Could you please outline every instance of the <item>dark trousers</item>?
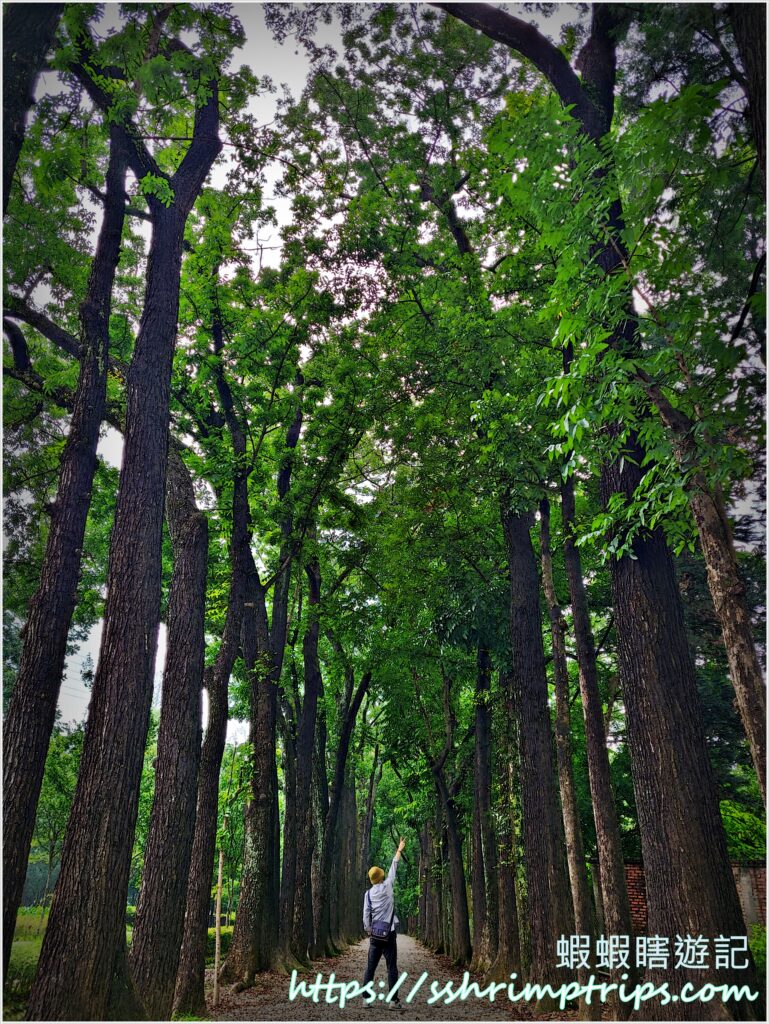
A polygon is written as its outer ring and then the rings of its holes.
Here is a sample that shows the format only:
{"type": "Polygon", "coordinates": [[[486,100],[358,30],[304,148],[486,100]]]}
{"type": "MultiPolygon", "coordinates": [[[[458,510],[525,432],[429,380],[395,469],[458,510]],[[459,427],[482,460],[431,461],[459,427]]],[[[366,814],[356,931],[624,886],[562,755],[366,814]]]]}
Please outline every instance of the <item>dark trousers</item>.
{"type": "MultiPolygon", "coordinates": [[[[388,978],[388,990],[392,990],[398,981],[396,932],[393,928],[385,944],[375,943],[372,938],[369,948],[367,968],[364,977],[364,985],[373,980],[377,967],[382,956],[384,954],[387,966],[388,978]]],[[[397,993],[392,1001],[397,1002],[398,998],[397,993]]]]}

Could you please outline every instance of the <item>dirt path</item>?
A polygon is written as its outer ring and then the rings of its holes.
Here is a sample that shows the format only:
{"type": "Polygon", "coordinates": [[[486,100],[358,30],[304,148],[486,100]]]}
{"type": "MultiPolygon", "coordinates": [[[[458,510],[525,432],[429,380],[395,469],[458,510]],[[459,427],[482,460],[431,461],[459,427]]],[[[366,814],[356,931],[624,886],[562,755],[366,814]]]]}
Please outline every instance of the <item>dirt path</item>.
{"type": "MultiPolygon", "coordinates": [[[[502,991],[495,1002],[471,996],[463,1001],[458,999],[445,1006],[442,1001],[428,1005],[433,981],[441,988],[451,980],[456,987],[462,982],[463,972],[452,965],[448,958],[436,955],[412,938],[402,935],[398,939],[398,972],[408,974],[399,991],[403,1011],[393,1011],[385,1005],[386,965],[382,957],[374,981],[377,991],[382,993],[375,1003],[366,1004],[363,997],[354,998],[343,1008],[326,1002],[326,991],[321,991],[318,1003],[298,995],[292,1002],[289,998],[291,978],[285,974],[269,973],[261,976],[253,989],[238,994],[227,988],[220,993],[220,1006],[215,1010],[208,1004],[211,1019],[251,1021],[288,1020],[328,1020],[355,1021],[396,1019],[401,1021],[444,1020],[542,1020],[548,1018],[536,1017],[530,1005],[509,1002],[502,991]],[[410,1003],[405,1000],[424,971],[428,975],[410,1003]]],[[[347,949],[340,957],[315,962],[313,972],[299,977],[307,985],[313,984],[319,972],[326,983],[333,972],[337,982],[363,981],[369,943],[367,939],[347,949]]],[[[576,1018],[576,1013],[550,1015],[552,1020],[576,1018]]],[[[484,988],[480,978],[471,976],[484,988]]]]}

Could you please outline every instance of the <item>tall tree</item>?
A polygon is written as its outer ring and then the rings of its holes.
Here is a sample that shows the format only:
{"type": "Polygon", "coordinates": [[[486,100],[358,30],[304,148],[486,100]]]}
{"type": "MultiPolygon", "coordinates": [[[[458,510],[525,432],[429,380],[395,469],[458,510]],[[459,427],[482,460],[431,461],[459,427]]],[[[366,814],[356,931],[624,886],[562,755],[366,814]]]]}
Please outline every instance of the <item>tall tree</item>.
{"type": "Polygon", "coordinates": [[[595,648],[579,551],[576,545],[574,482],[569,476],[561,485],[561,502],[564,532],[563,537],[564,558],[569,587],[586,740],[587,764],[596,834],[600,891],[602,899],[603,919],[606,934],[629,934],[631,930],[630,911],[619,827],[611,779],[602,706],[598,685],[595,648]]]}
{"type": "Polygon", "coordinates": [[[523,835],[530,909],[532,953],[531,978],[541,984],[557,982],[553,953],[559,936],[572,933],[573,921],[567,876],[566,857],[558,824],[559,808],[553,769],[553,755],[539,596],[539,582],[530,534],[534,514],[521,514],[503,506],[502,520],[508,556],[510,585],[511,679],[514,689],[520,747],[520,763],[523,817],[523,835]]]}
{"type": "Polygon", "coordinates": [[[129,959],[129,973],[148,1018],[162,1019],[170,1017],[183,933],[188,879],[195,825],[195,812],[201,745],[201,702],[205,649],[205,597],[208,563],[208,522],[197,506],[192,481],[179,451],[172,440],[169,455],[165,508],[175,557],[167,620],[167,653],[164,671],[156,769],[155,791],[129,959]]]}
{"type": "MultiPolygon", "coordinates": [[[[268,619],[267,600],[268,588],[262,581],[252,553],[247,551],[246,601],[242,633],[243,658],[249,677],[250,742],[254,752],[251,798],[246,808],[244,865],[239,907],[232,944],[221,977],[243,986],[252,985],[256,972],[271,967],[276,954],[279,929],[279,823],[277,812],[276,734],[278,687],[285,653],[290,574],[289,568],[295,552],[292,534],[293,516],[284,508],[281,529],[282,540],[278,570],[273,580],[272,617],[268,619]]],[[[289,492],[293,465],[292,456],[299,440],[303,416],[301,390],[293,419],[285,433],[285,446],[277,476],[277,501],[284,503],[289,492]]]]}
{"type": "Polygon", "coordinates": [[[478,664],[475,697],[475,731],[473,833],[473,958],[477,966],[487,970],[496,958],[499,939],[499,902],[497,852],[497,841],[494,825],[491,796],[491,678],[492,666],[488,650],[481,645],[478,650],[478,664]]]}
{"type": "Polygon", "coordinates": [[[320,846],[320,854],[317,875],[317,887],[313,893],[314,934],[312,956],[323,956],[329,951],[331,936],[330,895],[332,888],[332,871],[338,843],[337,825],[342,798],[349,748],[357,716],[373,676],[370,671],[363,671],[356,687],[353,667],[339,646],[339,651],[344,668],[345,684],[340,731],[334,761],[334,766],[320,846]]]}
{"type": "Polygon", "coordinates": [[[200,756],[194,835],[185,905],[184,930],[174,997],[174,1012],[194,1014],[205,1008],[204,983],[211,882],[216,847],[219,776],[227,733],[229,680],[238,654],[244,603],[250,516],[248,504],[247,473],[241,460],[234,471],[232,503],[232,530],[230,538],[230,580],[222,638],[215,662],[205,673],[205,686],[208,697],[208,720],[200,756]]]}
{"type": "Polygon", "coordinates": [[[53,727],[66,653],[67,638],[75,605],[84,534],[96,464],[96,450],[106,404],[111,296],[120,253],[125,214],[127,155],[125,143],[117,126],[110,129],[110,155],[106,178],[105,209],[85,297],[80,308],[81,333],[77,347],[80,369],[69,434],[62,456],[57,496],[51,511],[51,523],[38,587],[29,607],[17,677],[4,726],[4,834],[3,857],[4,889],[4,969],[6,973],[20,899],[49,739],[53,727]]]}
{"type": "Polygon", "coordinates": [[[317,555],[312,555],[305,568],[308,581],[308,623],[303,642],[304,676],[304,692],[296,744],[296,866],[292,920],[291,950],[298,960],[306,962],[313,935],[311,880],[311,870],[314,842],[312,823],[312,763],[318,700],[321,688],[320,664],[318,654],[320,623],[321,576],[317,555]]]}
{"type": "MultiPolygon", "coordinates": [[[[677,935],[694,920],[702,933],[726,933],[725,929],[739,927],[741,916],[729,864],[703,732],[692,661],[688,648],[670,554],[659,528],[637,539],[632,553],[611,559],[612,583],[635,788],[645,861],[650,928],[664,935],[677,935]],[[668,774],[659,774],[657,756],[651,757],[653,738],[675,763],[668,774]],[[660,828],[660,807],[669,808],[660,828]],[[646,632],[636,628],[640,617],[646,622],[646,632]],[[670,897],[672,885],[678,894],[674,905],[670,897]],[[672,857],[673,850],[685,850],[683,857],[672,857]]],[[[597,142],[608,132],[613,118],[616,69],[616,37],[623,18],[615,8],[594,5],[589,36],[579,56],[580,80],[564,55],[530,24],[487,5],[443,5],[448,12],[527,57],[545,76],[588,138],[597,142]]],[[[644,454],[635,436],[626,445],[633,460],[614,458],[602,471],[602,497],[607,504],[615,493],[632,498],[643,477],[644,454]]],[[[596,248],[595,262],[607,276],[623,264],[622,209],[616,198],[609,213],[609,240],[596,248]]],[[[631,309],[611,337],[611,344],[625,352],[635,344],[634,315],[631,309]]],[[[680,986],[685,978],[672,976],[672,983],[680,986]]]]}
{"type": "MultiPolygon", "coordinates": [[[[123,911],[137,807],[141,762],[147,732],[160,608],[161,535],[167,459],[170,377],[176,334],[182,247],[186,220],[220,148],[218,81],[192,61],[193,80],[207,91],[206,98],[195,111],[193,139],[177,170],[171,176],[163,172],[140,138],[140,132],[128,118],[118,122],[115,127],[128,151],[129,164],[139,180],[149,175],[159,193],[148,196],[153,225],[144,307],[129,374],[126,396],[125,439],[117,505],[111,541],[105,620],[89,715],[78,787],[62,856],[62,864],[30,1002],[30,1014],[45,1017],[97,1017],[105,1015],[117,956],[122,958],[124,937],[123,911]],[[91,866],[85,893],[84,865],[91,866]]],[[[112,97],[88,71],[96,49],[84,29],[81,59],[72,68],[95,104],[107,115],[112,109],[112,97]]],[[[114,68],[113,78],[123,80],[123,72],[114,68]]]]}
{"type": "MultiPolygon", "coordinates": [[[[553,663],[553,678],[556,702],[555,721],[555,738],[559,785],[576,934],[590,936],[594,934],[592,909],[582,833],[576,794],[571,736],[571,708],[568,667],[566,657],[566,623],[562,613],[555,585],[550,523],[550,503],[546,497],[540,501],[540,551],[542,583],[549,615],[553,663]]],[[[584,1017],[591,1012],[583,999],[580,1004],[580,1015],[584,1017]]],[[[587,978],[584,969],[581,977],[587,978]]]]}

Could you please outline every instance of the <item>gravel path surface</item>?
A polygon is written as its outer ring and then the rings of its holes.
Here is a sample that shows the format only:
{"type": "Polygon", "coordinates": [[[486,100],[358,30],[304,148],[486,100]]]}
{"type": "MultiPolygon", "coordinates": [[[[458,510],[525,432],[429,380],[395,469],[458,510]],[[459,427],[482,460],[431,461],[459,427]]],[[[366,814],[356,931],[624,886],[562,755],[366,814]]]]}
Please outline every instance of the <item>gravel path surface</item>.
{"type": "MultiPolygon", "coordinates": [[[[495,1002],[471,996],[463,1001],[457,999],[447,1006],[441,1001],[428,1006],[431,981],[442,987],[451,980],[456,986],[461,983],[463,975],[446,957],[436,955],[410,936],[398,935],[398,965],[400,973],[408,973],[399,993],[404,1007],[399,1011],[390,1010],[382,997],[367,1005],[363,996],[353,999],[340,1009],[338,1001],[327,1004],[325,991],[321,992],[317,1003],[308,998],[289,999],[290,975],[272,972],[260,976],[255,988],[237,993],[228,988],[221,990],[219,1006],[215,1011],[209,1002],[209,1014],[212,1019],[249,1021],[304,1020],[376,1021],[394,1019],[405,1021],[442,1020],[484,1021],[499,1020],[576,1020],[576,1013],[557,1014],[537,1018],[530,1005],[509,1002],[502,991],[495,1002]],[[429,974],[409,1005],[404,1001],[423,972],[429,974]]],[[[362,981],[367,961],[369,941],[365,939],[335,958],[315,962],[313,972],[298,976],[308,986],[322,973],[324,983],[334,974],[337,982],[362,981]]],[[[377,990],[386,995],[386,964],[382,957],[374,981],[377,990]]],[[[484,988],[481,978],[470,976],[484,988]]]]}

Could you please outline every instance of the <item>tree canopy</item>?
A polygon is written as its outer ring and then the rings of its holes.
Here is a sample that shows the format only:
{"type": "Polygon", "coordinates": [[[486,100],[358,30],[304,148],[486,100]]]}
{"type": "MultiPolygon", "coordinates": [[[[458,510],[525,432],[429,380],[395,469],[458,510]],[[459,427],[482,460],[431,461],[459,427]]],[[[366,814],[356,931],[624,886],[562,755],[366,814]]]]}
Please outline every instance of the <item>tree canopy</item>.
{"type": "MultiPolygon", "coordinates": [[[[32,1018],[155,1019],[201,1012],[218,854],[222,849],[227,946],[220,981],[248,987],[263,970],[306,965],[360,938],[366,873],[408,838],[397,886],[398,915],[411,934],[490,977],[556,982],[556,940],[564,934],[632,933],[624,863],[644,861],[650,934],[747,934],[730,863],[765,858],[764,624],[765,152],[756,114],[766,69],[746,42],[741,5],[613,4],[150,4],[49,4],[50,36],[17,44],[9,29],[28,5],[6,4],[6,116],[13,123],[4,231],[4,621],[6,976],[19,905],[53,900],[27,1010],[32,1018]],[[69,658],[93,650],[87,715],[63,717],[74,681],[69,658]],[[273,48],[292,57],[303,78],[280,92],[259,58],[273,48]],[[161,624],[166,661],[155,665],[161,624]]],[[[647,971],[676,991],[701,971],[647,971]]],[[[752,965],[717,978],[757,984],[752,965]]]]}

